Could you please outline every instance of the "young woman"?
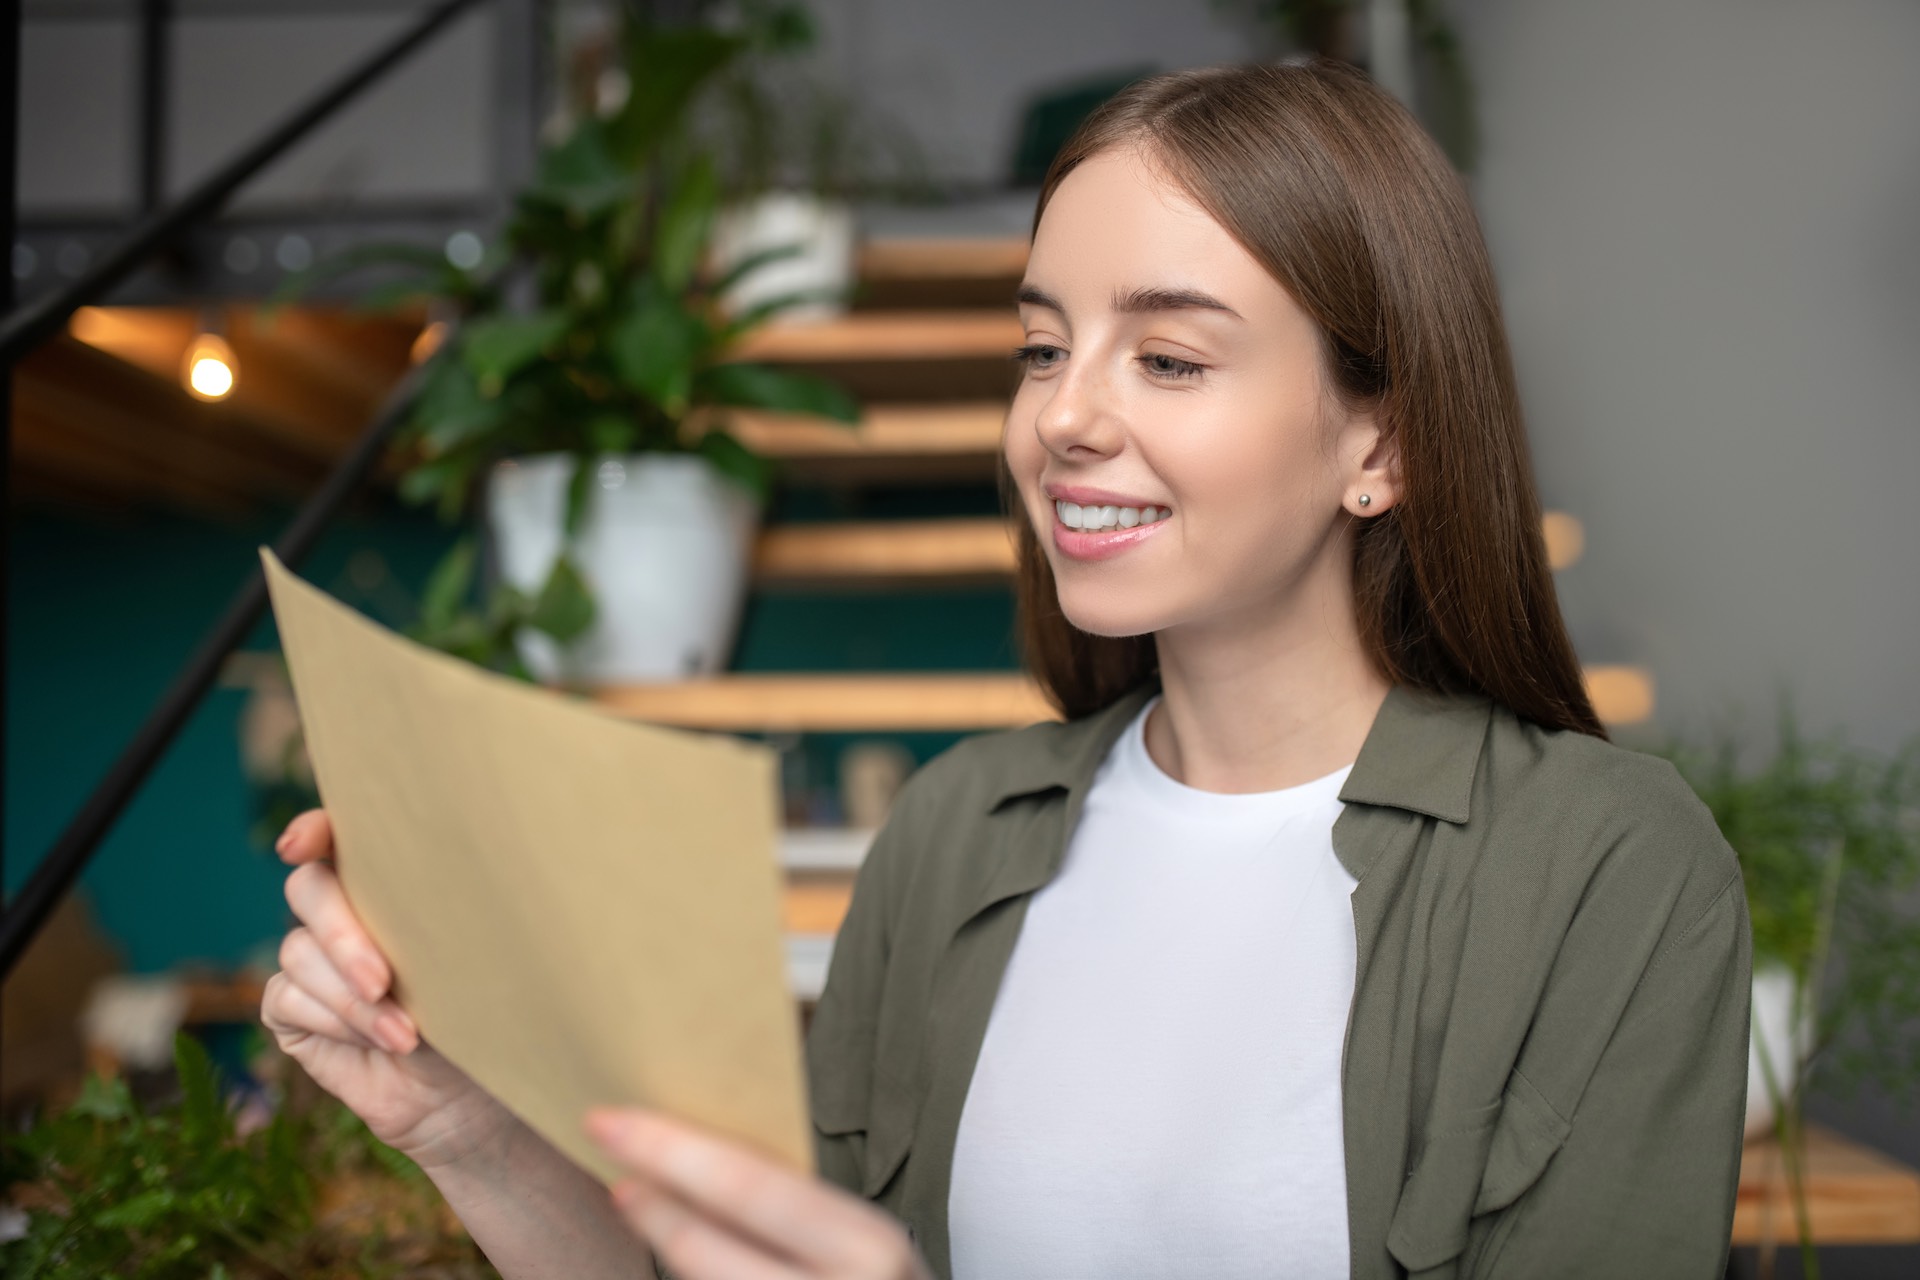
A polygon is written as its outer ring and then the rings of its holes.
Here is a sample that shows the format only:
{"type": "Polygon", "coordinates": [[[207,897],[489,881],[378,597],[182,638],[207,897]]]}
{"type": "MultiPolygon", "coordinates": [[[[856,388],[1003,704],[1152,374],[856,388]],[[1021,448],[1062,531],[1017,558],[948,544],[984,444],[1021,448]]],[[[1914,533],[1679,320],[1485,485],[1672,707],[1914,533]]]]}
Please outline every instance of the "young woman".
{"type": "Polygon", "coordinates": [[[1356,1277],[1719,1276],[1728,1250],[1745,1100],[1751,943],[1738,865],[1708,816],[1666,764],[1609,745],[1590,707],[1557,609],[1492,273],[1465,190],[1413,118],[1354,70],[1324,63],[1181,72],[1139,82],[1095,114],[1053,164],[1018,301],[1027,336],[1004,440],[1005,483],[1021,529],[1020,589],[1030,664],[1067,719],[964,741],[911,778],[861,872],[807,1047],[822,1183],[650,1113],[608,1108],[589,1127],[635,1174],[610,1197],[424,1044],[386,993],[389,972],[330,875],[325,815],[305,815],[282,840],[297,915],[262,1013],[288,1052],[429,1173],[507,1276],[631,1275],[648,1256],[678,1277],[1356,1277]]]}

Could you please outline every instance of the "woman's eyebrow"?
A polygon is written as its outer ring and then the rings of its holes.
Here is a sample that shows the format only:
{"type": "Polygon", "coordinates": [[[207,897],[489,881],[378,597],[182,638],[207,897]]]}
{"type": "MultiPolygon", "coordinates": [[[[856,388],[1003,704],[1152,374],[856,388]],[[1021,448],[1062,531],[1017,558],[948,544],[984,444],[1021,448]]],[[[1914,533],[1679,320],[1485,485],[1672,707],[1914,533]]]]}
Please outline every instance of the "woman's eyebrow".
{"type": "MultiPolygon", "coordinates": [[[[1116,294],[1111,305],[1119,313],[1143,313],[1159,311],[1196,309],[1217,311],[1238,319],[1244,319],[1233,308],[1212,296],[1196,290],[1141,287],[1124,294],[1116,294]]],[[[1016,292],[1015,302],[1043,307],[1065,315],[1065,308],[1053,296],[1034,286],[1022,284],[1016,292]]]]}

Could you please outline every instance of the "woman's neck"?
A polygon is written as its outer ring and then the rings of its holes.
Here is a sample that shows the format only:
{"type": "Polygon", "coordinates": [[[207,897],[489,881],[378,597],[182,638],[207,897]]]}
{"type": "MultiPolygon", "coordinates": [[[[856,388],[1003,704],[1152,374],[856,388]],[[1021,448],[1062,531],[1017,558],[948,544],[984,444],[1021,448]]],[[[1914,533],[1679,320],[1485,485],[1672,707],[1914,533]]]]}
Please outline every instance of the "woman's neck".
{"type": "Polygon", "coordinates": [[[1353,618],[1350,589],[1337,580],[1267,610],[1185,624],[1155,633],[1163,695],[1145,725],[1147,750],[1158,766],[1172,777],[1196,789],[1230,794],[1279,790],[1326,776],[1353,762],[1391,685],[1372,664],[1353,618]]]}

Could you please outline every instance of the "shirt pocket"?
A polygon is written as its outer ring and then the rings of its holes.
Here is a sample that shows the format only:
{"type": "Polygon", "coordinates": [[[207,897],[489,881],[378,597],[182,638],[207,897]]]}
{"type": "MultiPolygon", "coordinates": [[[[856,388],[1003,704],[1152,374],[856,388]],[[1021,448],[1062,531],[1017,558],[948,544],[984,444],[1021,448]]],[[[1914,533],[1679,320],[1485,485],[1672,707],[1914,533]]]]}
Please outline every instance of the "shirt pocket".
{"type": "Polygon", "coordinates": [[[880,1199],[902,1165],[913,1141],[912,1098],[884,1072],[838,1070],[818,1074],[810,1080],[810,1103],[822,1177],[857,1190],[868,1199],[880,1199]]]}
{"type": "Polygon", "coordinates": [[[1570,1133],[1570,1126],[1525,1077],[1513,1071],[1501,1099],[1474,1112],[1442,1120],[1428,1136],[1404,1185],[1389,1226],[1386,1246],[1411,1275],[1452,1275],[1454,1268],[1436,1271],[1457,1258],[1468,1244],[1473,1218],[1508,1207],[1536,1182],[1570,1133]]]}

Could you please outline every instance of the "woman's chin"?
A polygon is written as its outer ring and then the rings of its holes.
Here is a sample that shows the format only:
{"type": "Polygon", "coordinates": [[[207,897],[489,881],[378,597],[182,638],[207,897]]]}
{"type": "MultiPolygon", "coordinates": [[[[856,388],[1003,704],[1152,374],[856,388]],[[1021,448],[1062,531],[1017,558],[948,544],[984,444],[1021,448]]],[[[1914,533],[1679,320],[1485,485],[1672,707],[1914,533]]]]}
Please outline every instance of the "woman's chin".
{"type": "Polygon", "coordinates": [[[1060,601],[1063,615],[1078,630],[1101,637],[1122,638],[1144,635],[1159,630],[1165,623],[1161,616],[1118,601],[1076,601],[1064,597],[1060,601]]]}

